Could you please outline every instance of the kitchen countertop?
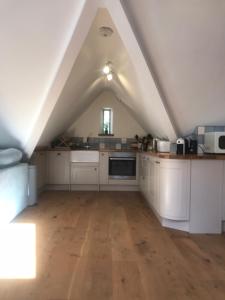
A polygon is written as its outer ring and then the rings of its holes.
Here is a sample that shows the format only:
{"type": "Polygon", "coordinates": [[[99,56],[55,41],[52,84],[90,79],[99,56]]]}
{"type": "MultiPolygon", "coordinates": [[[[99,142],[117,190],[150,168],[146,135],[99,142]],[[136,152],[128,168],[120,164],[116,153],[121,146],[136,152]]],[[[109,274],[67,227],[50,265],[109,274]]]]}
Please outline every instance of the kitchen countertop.
{"type": "Polygon", "coordinates": [[[96,151],[96,150],[100,152],[133,152],[142,153],[142,154],[160,158],[169,159],[173,159],[194,160],[225,160],[225,154],[194,154],[178,155],[174,153],[166,153],[152,152],[148,151],[146,152],[142,152],[136,149],[112,149],[108,148],[100,149],[95,148],[87,149],[72,149],[68,147],[60,147],[56,148],[40,147],[42,148],[37,148],[36,151],[81,151],[79,150],[88,151],[96,151]]]}
{"type": "Polygon", "coordinates": [[[34,151],[91,151],[108,152],[137,152],[137,150],[135,149],[118,149],[112,148],[114,149],[106,148],[102,149],[96,148],[91,148],[87,149],[83,148],[72,149],[69,147],[58,147],[54,148],[44,147],[46,148],[42,147],[44,148],[38,148],[34,151]]]}
{"type": "Polygon", "coordinates": [[[167,159],[175,159],[192,160],[225,160],[225,155],[217,154],[193,154],[179,155],[172,153],[164,153],[146,152],[142,152],[143,154],[155,157],[167,159]]]}

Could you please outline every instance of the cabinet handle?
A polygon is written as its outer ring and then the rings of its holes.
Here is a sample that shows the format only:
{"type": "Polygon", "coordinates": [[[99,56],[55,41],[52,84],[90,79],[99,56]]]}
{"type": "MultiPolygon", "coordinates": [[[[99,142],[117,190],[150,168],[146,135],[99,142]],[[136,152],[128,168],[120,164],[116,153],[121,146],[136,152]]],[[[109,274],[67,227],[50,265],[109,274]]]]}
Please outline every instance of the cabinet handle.
{"type": "Polygon", "coordinates": [[[57,153],[58,156],[62,155],[60,154],[62,153],[57,153]]]}
{"type": "Polygon", "coordinates": [[[95,171],[97,171],[97,168],[94,168],[95,171]]]}
{"type": "Polygon", "coordinates": [[[160,164],[160,162],[159,161],[155,161],[156,164],[160,164]]]}

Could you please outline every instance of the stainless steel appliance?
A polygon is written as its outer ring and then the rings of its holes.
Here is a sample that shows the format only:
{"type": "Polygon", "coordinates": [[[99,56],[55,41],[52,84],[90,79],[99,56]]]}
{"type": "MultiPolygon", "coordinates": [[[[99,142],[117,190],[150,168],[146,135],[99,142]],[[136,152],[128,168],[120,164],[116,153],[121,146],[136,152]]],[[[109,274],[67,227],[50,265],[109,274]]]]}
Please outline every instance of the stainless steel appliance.
{"type": "Polygon", "coordinates": [[[136,153],[128,152],[110,152],[109,155],[109,170],[108,168],[109,175],[109,179],[120,180],[136,180],[136,153]]]}
{"type": "Polygon", "coordinates": [[[205,143],[204,141],[205,151],[207,153],[218,153],[220,154],[225,153],[225,132],[206,132],[205,135],[205,143]]]}
{"type": "Polygon", "coordinates": [[[158,140],[157,143],[157,151],[160,152],[170,152],[170,145],[171,145],[170,141],[160,140],[158,140]]]}

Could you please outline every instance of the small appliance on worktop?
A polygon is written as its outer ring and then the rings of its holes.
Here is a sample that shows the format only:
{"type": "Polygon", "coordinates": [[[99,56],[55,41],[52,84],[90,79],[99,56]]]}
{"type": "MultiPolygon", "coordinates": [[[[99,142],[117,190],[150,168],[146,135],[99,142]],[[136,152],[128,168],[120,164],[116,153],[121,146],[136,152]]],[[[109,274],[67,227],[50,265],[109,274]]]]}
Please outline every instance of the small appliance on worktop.
{"type": "Polygon", "coordinates": [[[206,132],[204,137],[205,141],[204,146],[205,144],[205,153],[208,153],[221,154],[225,153],[225,132],[206,132]]]}
{"type": "Polygon", "coordinates": [[[177,152],[175,152],[179,155],[192,154],[197,154],[197,141],[190,138],[189,139],[185,138],[179,138],[176,143],[177,145],[177,152]]]}

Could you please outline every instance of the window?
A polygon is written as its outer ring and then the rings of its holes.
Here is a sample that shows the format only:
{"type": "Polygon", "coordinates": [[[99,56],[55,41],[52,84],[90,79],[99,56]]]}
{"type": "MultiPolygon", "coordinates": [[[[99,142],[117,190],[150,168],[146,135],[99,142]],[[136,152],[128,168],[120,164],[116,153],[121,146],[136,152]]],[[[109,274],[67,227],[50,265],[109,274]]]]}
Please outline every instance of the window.
{"type": "Polygon", "coordinates": [[[103,108],[102,111],[102,134],[108,135],[106,134],[112,134],[112,120],[113,122],[112,113],[112,109],[110,108],[103,108]]]}

